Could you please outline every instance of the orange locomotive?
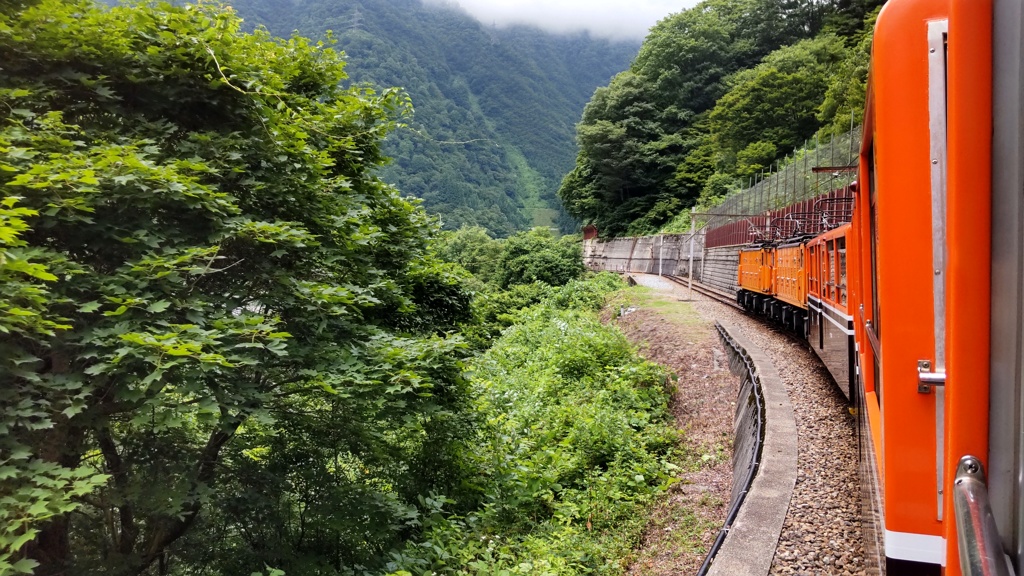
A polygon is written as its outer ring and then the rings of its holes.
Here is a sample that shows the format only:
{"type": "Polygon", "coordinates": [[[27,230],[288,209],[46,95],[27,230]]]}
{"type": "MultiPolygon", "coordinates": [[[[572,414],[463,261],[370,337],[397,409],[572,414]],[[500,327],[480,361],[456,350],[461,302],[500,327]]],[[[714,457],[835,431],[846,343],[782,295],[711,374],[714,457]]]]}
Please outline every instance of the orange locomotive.
{"type": "MultiPolygon", "coordinates": [[[[831,211],[820,206],[813,215],[803,215],[800,226],[794,227],[795,233],[775,242],[767,242],[741,249],[739,257],[737,301],[748,311],[764,316],[805,338],[827,367],[848,400],[855,399],[850,384],[854,382],[855,350],[853,319],[849,312],[850,292],[848,284],[848,238],[851,228],[849,222],[823,217],[831,211]],[[828,230],[815,237],[814,232],[828,230]]],[[[786,235],[781,226],[771,226],[763,235],[770,238],[786,235]]]]}
{"type": "Polygon", "coordinates": [[[781,307],[794,312],[789,323],[821,356],[858,414],[865,534],[871,573],[969,575],[1024,574],[1024,141],[1024,9],[1020,0],[890,0],[879,15],[875,32],[855,206],[850,223],[788,246],[758,246],[759,259],[741,257],[739,301],[750,310],[782,320],[781,307]],[[753,283],[767,275],[775,280],[769,287],[753,283]],[[772,267],[754,275],[753,265],[772,267]]]}

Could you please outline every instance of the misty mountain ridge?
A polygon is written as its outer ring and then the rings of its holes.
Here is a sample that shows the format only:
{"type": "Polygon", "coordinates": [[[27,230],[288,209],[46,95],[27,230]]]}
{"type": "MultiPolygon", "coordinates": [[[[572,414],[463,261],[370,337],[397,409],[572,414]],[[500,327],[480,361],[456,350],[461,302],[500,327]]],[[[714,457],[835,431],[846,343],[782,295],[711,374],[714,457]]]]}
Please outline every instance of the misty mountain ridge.
{"type": "Polygon", "coordinates": [[[427,210],[440,216],[445,228],[454,229],[466,224],[483,226],[499,237],[533,225],[571,227],[572,222],[561,210],[555,193],[564,175],[572,169],[576,159],[575,126],[595,89],[629,66],[639,47],[639,42],[614,42],[597,38],[586,32],[556,35],[525,24],[500,27],[481,23],[453,1],[425,3],[419,0],[240,0],[231,4],[250,26],[264,25],[274,35],[286,37],[294,32],[319,39],[332,30],[337,49],[346,52],[350,81],[383,87],[402,86],[412,98],[415,114],[386,141],[386,152],[395,159],[381,176],[404,192],[422,199],[427,210]]]}
{"type": "Polygon", "coordinates": [[[555,34],[571,34],[585,32],[596,38],[620,42],[641,42],[655,23],[682,7],[677,0],[640,0],[625,6],[621,3],[568,1],[552,2],[545,0],[520,0],[514,4],[489,0],[424,0],[425,4],[462,10],[486,25],[501,27],[520,25],[531,26],[555,34]]]}

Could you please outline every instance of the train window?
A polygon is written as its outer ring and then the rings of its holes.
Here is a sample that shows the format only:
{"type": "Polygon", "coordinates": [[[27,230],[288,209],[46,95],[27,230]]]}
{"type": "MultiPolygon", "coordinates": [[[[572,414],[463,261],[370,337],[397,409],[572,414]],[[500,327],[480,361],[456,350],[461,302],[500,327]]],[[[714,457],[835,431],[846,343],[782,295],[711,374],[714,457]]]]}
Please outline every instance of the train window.
{"type": "Polygon", "coordinates": [[[834,302],[837,300],[836,287],[836,267],[835,244],[834,240],[828,240],[826,244],[826,253],[828,261],[827,285],[829,286],[828,293],[830,299],[834,302]]]}
{"type": "Polygon", "coordinates": [[[836,239],[836,246],[838,257],[839,271],[838,282],[839,298],[838,302],[846,306],[847,300],[847,292],[846,288],[847,280],[846,237],[841,237],[836,239]]]}
{"type": "Polygon", "coordinates": [[[820,296],[820,266],[819,262],[820,258],[820,251],[817,246],[815,246],[812,253],[811,269],[813,270],[814,280],[814,289],[816,295],[820,296]]]}

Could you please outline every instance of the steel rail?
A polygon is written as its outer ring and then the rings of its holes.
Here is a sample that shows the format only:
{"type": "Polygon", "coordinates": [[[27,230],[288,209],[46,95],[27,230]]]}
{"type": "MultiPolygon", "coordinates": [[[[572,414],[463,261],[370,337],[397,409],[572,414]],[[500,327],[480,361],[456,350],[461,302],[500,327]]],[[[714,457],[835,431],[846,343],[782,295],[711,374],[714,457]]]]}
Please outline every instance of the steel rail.
{"type": "MultiPolygon", "coordinates": [[[[692,285],[693,290],[716,301],[727,305],[742,312],[743,308],[733,299],[736,298],[708,286],[699,283],[695,281],[692,285]]],[[[668,279],[679,285],[686,287],[690,286],[688,279],[670,275],[662,276],[668,279]]]]}

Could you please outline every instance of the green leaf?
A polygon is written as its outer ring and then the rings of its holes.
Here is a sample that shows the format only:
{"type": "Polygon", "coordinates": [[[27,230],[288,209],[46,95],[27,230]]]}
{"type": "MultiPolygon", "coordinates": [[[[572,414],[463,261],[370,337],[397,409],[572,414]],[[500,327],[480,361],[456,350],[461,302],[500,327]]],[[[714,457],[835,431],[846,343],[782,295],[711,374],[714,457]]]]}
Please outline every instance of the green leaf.
{"type": "Polygon", "coordinates": [[[77,310],[82,313],[90,313],[100,309],[101,303],[97,301],[92,301],[81,305],[77,310]]]}
{"type": "Polygon", "coordinates": [[[102,314],[105,316],[116,316],[124,314],[128,309],[128,307],[124,305],[120,305],[116,310],[112,311],[107,311],[102,314]]]}
{"type": "Polygon", "coordinates": [[[151,304],[147,307],[147,311],[153,313],[157,313],[164,312],[172,304],[166,300],[161,300],[151,304]]]}
{"type": "Polygon", "coordinates": [[[39,565],[37,561],[30,559],[21,559],[11,565],[12,571],[16,573],[28,574],[32,574],[35,568],[39,565]]]}

